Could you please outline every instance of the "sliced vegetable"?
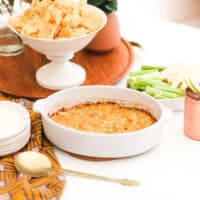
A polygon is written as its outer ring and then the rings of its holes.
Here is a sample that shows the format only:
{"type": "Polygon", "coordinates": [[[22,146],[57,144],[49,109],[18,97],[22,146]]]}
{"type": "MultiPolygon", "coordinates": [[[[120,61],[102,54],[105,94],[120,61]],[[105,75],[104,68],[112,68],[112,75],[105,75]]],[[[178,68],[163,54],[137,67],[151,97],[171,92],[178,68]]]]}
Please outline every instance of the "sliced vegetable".
{"type": "Polygon", "coordinates": [[[142,79],[149,79],[147,80],[153,79],[151,80],[155,79],[160,80],[160,73],[158,72],[151,72],[153,73],[149,73],[141,75],[136,75],[129,77],[132,78],[134,80],[135,79],[139,79],[137,78],[142,79]]]}
{"type": "Polygon", "coordinates": [[[166,69],[166,67],[160,66],[152,66],[146,65],[142,65],[141,68],[143,70],[155,70],[162,71],[166,69]]]}
{"type": "Polygon", "coordinates": [[[198,89],[197,91],[196,89],[193,85],[190,78],[189,77],[185,77],[185,81],[187,85],[193,92],[198,93],[198,89]]]}
{"type": "Polygon", "coordinates": [[[183,85],[182,76],[175,75],[174,72],[176,72],[176,70],[169,70],[164,67],[156,66],[151,66],[143,65],[140,71],[132,72],[129,73],[129,78],[127,81],[127,87],[133,89],[140,91],[142,91],[152,96],[157,99],[161,99],[176,98],[182,97],[184,95],[183,88],[177,86],[181,86],[183,85]],[[166,74],[171,74],[169,73],[173,72],[173,80],[174,78],[175,82],[167,82],[167,79],[166,74]],[[182,81],[181,83],[180,85],[180,81],[182,81]],[[166,70],[167,72],[164,71],[166,70]]]}
{"type": "Polygon", "coordinates": [[[164,98],[162,99],[167,98],[177,98],[182,96],[183,95],[172,92],[169,92],[155,88],[147,86],[144,92],[156,98],[164,98]]]}
{"type": "Polygon", "coordinates": [[[141,76],[139,75],[144,75],[155,72],[156,72],[160,71],[158,70],[152,69],[154,70],[144,70],[131,72],[130,71],[129,76],[139,76],[137,75],[141,76]]]}
{"type": "Polygon", "coordinates": [[[185,78],[186,83],[190,89],[194,92],[198,94],[200,94],[200,71],[195,71],[191,73],[187,76],[185,78]]]}
{"type": "Polygon", "coordinates": [[[161,79],[166,81],[171,84],[172,87],[175,88],[180,87],[180,85],[184,82],[184,78],[187,73],[187,72],[186,68],[184,68],[179,65],[180,66],[174,66],[166,69],[161,72],[161,79]]]}

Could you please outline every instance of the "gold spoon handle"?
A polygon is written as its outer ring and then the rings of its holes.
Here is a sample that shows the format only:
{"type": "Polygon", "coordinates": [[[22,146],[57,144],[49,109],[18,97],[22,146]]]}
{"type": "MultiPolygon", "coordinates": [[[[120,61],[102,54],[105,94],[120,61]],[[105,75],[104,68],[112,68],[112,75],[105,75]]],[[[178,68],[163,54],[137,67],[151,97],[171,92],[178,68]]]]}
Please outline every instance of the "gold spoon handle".
{"type": "Polygon", "coordinates": [[[77,171],[66,169],[61,169],[61,171],[65,172],[67,174],[72,176],[76,176],[84,178],[88,178],[97,180],[110,182],[117,183],[122,184],[120,185],[133,186],[138,186],[139,184],[139,182],[135,180],[123,179],[114,178],[102,176],[88,173],[77,171]]]}

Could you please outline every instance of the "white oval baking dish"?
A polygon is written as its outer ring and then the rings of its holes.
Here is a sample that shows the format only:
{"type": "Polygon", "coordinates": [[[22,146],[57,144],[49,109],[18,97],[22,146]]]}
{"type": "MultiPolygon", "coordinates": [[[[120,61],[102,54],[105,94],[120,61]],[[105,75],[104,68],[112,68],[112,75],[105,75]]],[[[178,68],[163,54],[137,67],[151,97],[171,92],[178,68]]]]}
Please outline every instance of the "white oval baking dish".
{"type": "Polygon", "coordinates": [[[45,99],[36,101],[33,107],[34,110],[41,113],[44,132],[49,140],[58,147],[66,151],[77,154],[91,157],[110,158],[115,158],[131,156],[139,154],[149,150],[159,143],[159,141],[162,131],[163,124],[167,116],[167,110],[157,101],[148,95],[142,93],[134,90],[112,86],[82,86],[63,90],[57,92],[45,99]],[[105,134],[80,131],[60,125],[49,118],[48,114],[64,106],[71,106],[89,101],[102,101],[102,99],[111,99],[115,101],[121,102],[121,101],[143,105],[148,108],[153,116],[157,119],[157,122],[146,128],[137,131],[120,134],[105,134]]]}

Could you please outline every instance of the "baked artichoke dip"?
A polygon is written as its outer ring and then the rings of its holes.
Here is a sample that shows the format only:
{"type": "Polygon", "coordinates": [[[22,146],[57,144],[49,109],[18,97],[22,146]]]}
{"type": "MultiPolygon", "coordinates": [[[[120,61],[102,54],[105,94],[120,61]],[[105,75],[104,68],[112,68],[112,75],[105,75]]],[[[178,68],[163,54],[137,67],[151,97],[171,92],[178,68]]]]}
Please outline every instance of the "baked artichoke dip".
{"type": "Polygon", "coordinates": [[[150,113],[143,109],[136,108],[123,106],[117,103],[107,102],[100,102],[96,103],[85,103],[76,105],[70,108],[63,108],[48,116],[51,118],[51,119],[61,125],[78,130],[87,132],[109,134],[120,133],[124,133],[136,131],[144,128],[154,124],[156,120],[150,113]]]}

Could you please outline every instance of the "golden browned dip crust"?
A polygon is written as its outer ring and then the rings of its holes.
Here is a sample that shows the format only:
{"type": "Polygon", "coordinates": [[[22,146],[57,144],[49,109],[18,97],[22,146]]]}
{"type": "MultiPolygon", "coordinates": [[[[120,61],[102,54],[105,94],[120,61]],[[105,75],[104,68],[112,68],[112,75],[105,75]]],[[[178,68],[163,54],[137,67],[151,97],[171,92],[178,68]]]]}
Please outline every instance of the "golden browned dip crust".
{"type": "Polygon", "coordinates": [[[50,116],[51,119],[58,123],[67,127],[73,128],[78,130],[91,132],[112,134],[113,133],[122,133],[134,131],[147,127],[151,125],[156,122],[155,118],[151,116],[148,112],[138,109],[125,107],[115,103],[102,102],[100,103],[80,104],[73,107],[69,109],[62,109],[50,116]]]}

